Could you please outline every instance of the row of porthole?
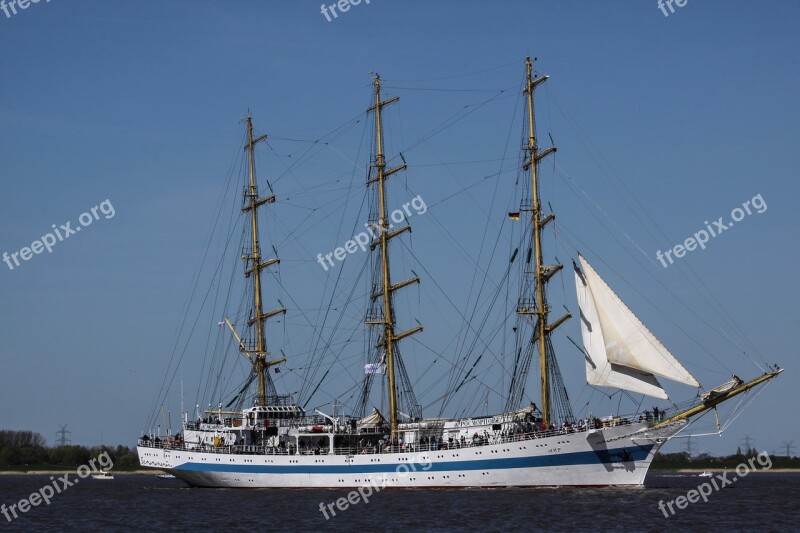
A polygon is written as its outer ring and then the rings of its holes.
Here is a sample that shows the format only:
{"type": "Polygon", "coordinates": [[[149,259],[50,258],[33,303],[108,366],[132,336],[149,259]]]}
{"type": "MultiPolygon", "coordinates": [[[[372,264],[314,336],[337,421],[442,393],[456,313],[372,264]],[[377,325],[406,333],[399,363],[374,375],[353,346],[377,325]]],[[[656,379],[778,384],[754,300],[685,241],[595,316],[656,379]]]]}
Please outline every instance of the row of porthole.
{"type": "MultiPolygon", "coordinates": [[[[371,481],[367,480],[364,480],[356,479],[352,482],[359,483],[367,483],[371,481]]],[[[339,479],[338,482],[342,483],[346,483],[348,481],[344,479],[339,479]]],[[[388,479],[385,481],[389,481],[396,482],[400,480],[396,479],[388,479]]],[[[413,478],[408,478],[409,481],[416,481],[416,478],[411,477],[413,478]]],[[[443,478],[445,478],[449,479],[449,476],[443,476],[443,478]]],[[[435,479],[435,477],[428,477],[428,479],[435,479]]],[[[460,477],[464,477],[466,476],[460,475],[458,476],[460,477]]]]}
{"type": "MultiPolygon", "coordinates": [[[[255,461],[247,459],[242,460],[245,462],[253,463],[255,461]]],[[[299,463],[299,460],[289,460],[290,463],[299,463]]],[[[265,462],[272,464],[275,462],[272,460],[265,460],[265,462]]],[[[324,460],[315,460],[315,462],[320,463],[324,463],[324,460]]],[[[207,458],[201,456],[200,460],[207,461],[207,458]]],[[[189,456],[187,460],[194,460],[194,457],[189,456]]],[[[229,461],[234,463],[236,459],[231,458],[229,461]]],[[[221,462],[221,458],[215,458],[217,462],[221,462]]],[[[151,454],[145,454],[150,456],[151,454]]],[[[157,454],[152,454],[153,455],[157,454]]]]}
{"type": "MultiPolygon", "coordinates": [[[[430,480],[436,480],[436,476],[428,476],[427,479],[430,480]]],[[[449,479],[452,478],[448,475],[443,475],[441,479],[449,479]]],[[[458,478],[466,478],[466,474],[458,474],[458,478]]],[[[339,479],[338,482],[341,483],[345,483],[348,481],[344,479],[339,479]]],[[[356,483],[361,483],[362,480],[357,479],[353,481],[356,483]]],[[[416,481],[416,478],[409,478],[409,481],[416,481]]],[[[489,475],[489,472],[483,472],[482,475],[489,475]]],[[[393,479],[389,481],[397,482],[397,479],[393,479]]],[[[362,481],[366,483],[369,480],[364,480],[362,481]]]]}
{"type": "MultiPolygon", "coordinates": [[[[534,446],[539,447],[548,448],[548,447],[552,445],[553,444],[537,444],[534,446]]],[[[559,442],[558,444],[560,444],[559,442]]]]}

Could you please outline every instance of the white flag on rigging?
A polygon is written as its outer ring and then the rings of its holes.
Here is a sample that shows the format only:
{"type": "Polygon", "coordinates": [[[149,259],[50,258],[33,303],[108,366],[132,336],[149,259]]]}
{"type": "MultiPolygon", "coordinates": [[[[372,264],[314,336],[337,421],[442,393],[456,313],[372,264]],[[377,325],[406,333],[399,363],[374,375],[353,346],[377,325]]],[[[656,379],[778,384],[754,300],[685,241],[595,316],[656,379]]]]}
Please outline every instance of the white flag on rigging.
{"type": "Polygon", "coordinates": [[[382,371],[382,366],[379,362],[374,364],[366,364],[364,368],[365,375],[366,374],[380,374],[382,371]]]}

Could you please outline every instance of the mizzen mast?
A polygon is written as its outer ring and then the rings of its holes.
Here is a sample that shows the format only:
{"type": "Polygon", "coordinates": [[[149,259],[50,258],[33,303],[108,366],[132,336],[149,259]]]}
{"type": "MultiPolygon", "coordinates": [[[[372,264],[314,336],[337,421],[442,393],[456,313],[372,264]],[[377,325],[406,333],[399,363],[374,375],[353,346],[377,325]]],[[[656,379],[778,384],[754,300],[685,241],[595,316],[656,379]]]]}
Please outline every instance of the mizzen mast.
{"type": "Polygon", "coordinates": [[[266,203],[275,203],[275,195],[259,198],[256,182],[255,163],[255,144],[266,139],[267,135],[254,137],[252,117],[249,113],[247,119],[247,142],[244,148],[248,155],[249,171],[249,182],[244,191],[244,206],[241,211],[250,215],[251,249],[249,255],[246,251],[241,258],[245,261],[245,276],[252,279],[252,285],[254,301],[254,313],[248,322],[249,326],[255,325],[255,338],[251,351],[240,341],[239,346],[251,362],[258,381],[258,389],[255,404],[259,406],[267,406],[269,396],[275,396],[276,392],[268,371],[269,367],[283,362],[285,358],[267,361],[268,354],[265,333],[265,322],[268,318],[286,312],[284,307],[265,313],[263,313],[261,271],[268,266],[279,263],[280,259],[272,258],[262,262],[260,250],[258,218],[258,208],[266,203]]]}
{"type": "Polygon", "coordinates": [[[374,177],[368,180],[368,186],[376,183],[378,195],[378,220],[376,224],[379,234],[378,238],[371,244],[372,250],[379,246],[381,274],[381,282],[372,295],[373,300],[381,297],[383,305],[383,316],[368,318],[367,324],[382,325],[383,329],[379,345],[384,351],[388,379],[391,441],[394,442],[397,436],[398,422],[397,365],[397,353],[396,342],[422,330],[422,325],[395,335],[395,318],[392,300],[392,296],[395,291],[410,284],[419,282],[420,278],[416,276],[393,285],[391,281],[391,274],[389,258],[389,240],[411,229],[408,224],[392,231],[387,207],[386,180],[389,176],[406,168],[406,163],[387,170],[385,161],[382,116],[382,108],[399,100],[397,96],[381,102],[380,93],[381,84],[380,77],[376,74],[373,79],[374,91],[374,104],[367,110],[375,113],[375,159],[373,163],[374,177]]]}
{"type": "Polygon", "coordinates": [[[531,206],[527,210],[531,211],[532,233],[535,261],[535,268],[532,273],[535,279],[535,310],[523,301],[516,311],[520,314],[536,316],[534,336],[538,346],[541,382],[541,407],[543,423],[548,425],[552,422],[548,360],[548,337],[551,332],[569,318],[572,314],[568,313],[551,324],[548,324],[549,307],[546,297],[546,284],[553,275],[563,268],[561,264],[545,265],[543,261],[541,230],[556,217],[552,214],[542,217],[538,177],[538,164],[541,159],[556,151],[556,147],[550,147],[540,153],[536,133],[533,91],[536,87],[548,79],[547,75],[536,78],[533,77],[531,60],[529,56],[526,60],[526,86],[524,91],[527,102],[528,136],[527,145],[524,149],[528,154],[522,170],[530,170],[531,184],[531,206]]]}

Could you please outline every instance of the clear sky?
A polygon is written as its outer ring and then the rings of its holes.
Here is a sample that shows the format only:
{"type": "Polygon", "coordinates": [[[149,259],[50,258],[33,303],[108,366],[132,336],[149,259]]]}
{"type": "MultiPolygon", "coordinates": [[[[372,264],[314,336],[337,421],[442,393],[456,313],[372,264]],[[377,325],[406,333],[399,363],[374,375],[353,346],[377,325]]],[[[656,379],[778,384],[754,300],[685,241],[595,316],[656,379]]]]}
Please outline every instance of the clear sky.
{"type": "MultiPolygon", "coordinates": [[[[262,154],[284,214],[275,231],[287,289],[302,309],[318,308],[332,278],[313,257],[343,244],[358,221],[362,187],[338,195],[333,184],[364,177],[360,124],[321,152],[322,161],[284,170],[305,146],[280,139],[314,140],[353,119],[369,105],[371,70],[385,78],[386,94],[402,97],[387,115],[390,154],[402,151],[410,166],[394,191],[400,203],[419,193],[431,209],[411,220],[415,231],[406,244],[443,289],[436,291],[412,260],[395,262],[397,280],[414,268],[424,279],[405,299],[418,306],[403,326],[418,318],[427,327],[418,340],[447,357],[461,320],[443,294],[464,311],[476,267],[458,255],[465,250],[485,267],[493,248],[485,238],[508,224],[521,128],[519,90],[525,55],[538,57],[537,70],[552,77],[538,95],[540,135],[560,146],[555,161],[545,162],[543,193],[558,215],[555,240],[548,235],[549,252],[567,265],[578,247],[637,314],[707,388],[725,381],[733,371],[745,379],[761,373],[749,357],[788,369],[720,438],[712,436],[693,443],[695,450],[731,453],[747,433],[759,449],[776,450],[783,441],[800,441],[793,418],[799,406],[797,371],[798,230],[800,95],[800,4],[787,1],[690,1],[666,17],[654,0],[602,2],[436,0],[365,0],[328,21],[317,1],[190,1],[52,0],[0,14],[0,177],[0,252],[16,253],[56,227],[98,207],[90,225],[12,268],[0,263],[0,427],[40,431],[51,443],[60,424],[68,424],[76,443],[132,443],[147,423],[232,162],[240,153],[243,116],[251,110],[258,130],[276,138],[262,154]],[[655,257],[759,194],[768,208],[745,217],[733,227],[664,269],[655,257]],[[453,116],[461,120],[435,135],[453,116]]],[[[553,337],[575,410],[603,399],[583,384],[583,361],[566,337],[581,338],[574,318],[553,337]]],[[[187,404],[194,403],[202,357],[190,349],[183,361],[187,404]]],[[[556,317],[562,304],[576,312],[570,268],[552,284],[556,317]]],[[[406,356],[414,376],[436,358],[416,341],[409,341],[406,356]]],[[[495,250],[493,281],[511,250],[506,242],[495,250]]],[[[313,407],[339,396],[335,383],[324,385],[313,407]]],[[[487,355],[477,368],[488,381],[499,373],[487,355]]],[[[499,399],[473,382],[469,395],[489,398],[489,411],[499,399]]],[[[667,386],[676,402],[693,396],[689,387],[667,386]]],[[[422,404],[432,403],[445,391],[424,385],[422,404]]],[[[617,395],[592,411],[603,415],[617,407],[617,395]]],[[[438,380],[445,369],[440,362],[422,382],[438,380]]],[[[210,317],[198,328],[217,328],[210,317]]]]}

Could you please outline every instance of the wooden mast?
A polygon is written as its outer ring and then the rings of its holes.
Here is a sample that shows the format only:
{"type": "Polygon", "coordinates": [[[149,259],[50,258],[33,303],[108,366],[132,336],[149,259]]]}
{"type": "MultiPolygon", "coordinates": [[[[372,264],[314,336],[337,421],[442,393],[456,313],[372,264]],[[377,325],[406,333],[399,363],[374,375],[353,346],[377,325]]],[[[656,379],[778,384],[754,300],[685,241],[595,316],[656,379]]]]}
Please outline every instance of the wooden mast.
{"type": "Polygon", "coordinates": [[[383,301],[383,318],[379,321],[368,321],[368,323],[384,325],[381,343],[385,353],[385,361],[388,378],[391,443],[397,438],[398,418],[397,382],[396,369],[396,343],[403,338],[422,330],[422,325],[399,334],[395,334],[395,319],[392,301],[392,293],[402,287],[421,280],[417,277],[392,285],[389,258],[389,239],[411,229],[409,224],[391,232],[388,218],[387,197],[385,186],[386,180],[390,175],[406,168],[406,164],[387,170],[384,154],[382,124],[382,108],[399,100],[397,96],[384,101],[380,100],[380,77],[376,74],[373,79],[374,93],[374,104],[367,110],[375,112],[375,160],[373,165],[378,174],[368,181],[368,186],[376,182],[378,193],[378,223],[379,237],[371,246],[380,248],[382,280],[380,291],[372,295],[373,299],[380,297],[383,301]]]}
{"type": "Polygon", "coordinates": [[[528,154],[522,169],[531,171],[531,210],[532,229],[535,260],[535,310],[531,310],[527,305],[517,310],[519,314],[536,315],[536,324],[534,332],[538,346],[541,382],[541,407],[543,423],[549,425],[552,420],[551,413],[549,375],[547,353],[547,338],[549,333],[570,317],[568,313],[552,324],[548,325],[549,307],[546,300],[546,284],[550,277],[561,269],[564,265],[544,265],[543,258],[541,232],[545,225],[556,217],[551,213],[542,219],[542,214],[537,171],[539,160],[556,151],[556,147],[551,147],[540,153],[536,135],[533,91],[538,85],[548,79],[547,74],[534,80],[531,59],[526,57],[526,86],[524,91],[527,97],[528,141],[525,150],[528,154]]]}
{"type": "Polygon", "coordinates": [[[696,405],[678,413],[652,426],[655,429],[665,426],[677,421],[686,419],[708,410],[714,408],[719,404],[731,398],[749,390],[760,384],[775,378],[784,370],[778,369],[766,373],[746,383],[744,383],[730,390],[709,398],[696,405]]]}
{"type": "Polygon", "coordinates": [[[261,270],[280,261],[277,257],[261,262],[257,208],[262,205],[275,202],[275,195],[259,199],[256,182],[254,149],[257,143],[267,138],[267,134],[254,138],[252,116],[248,113],[247,120],[247,131],[248,139],[244,149],[248,152],[249,168],[249,184],[244,193],[245,205],[241,211],[250,213],[251,253],[242,257],[246,264],[245,277],[252,277],[252,282],[254,301],[254,313],[249,321],[249,325],[255,325],[255,345],[252,353],[246,349],[243,342],[239,339],[240,350],[244,352],[251,361],[253,368],[258,380],[258,387],[255,405],[262,406],[267,406],[267,384],[271,381],[268,371],[270,366],[283,362],[285,358],[272,361],[266,360],[268,354],[264,329],[266,319],[286,311],[284,307],[267,313],[263,313],[262,296],[261,270]]]}

